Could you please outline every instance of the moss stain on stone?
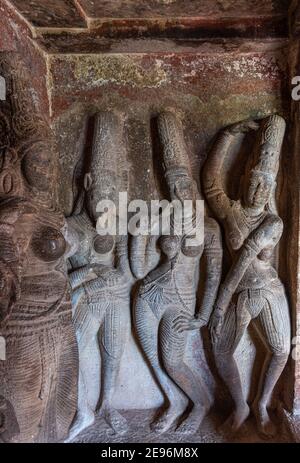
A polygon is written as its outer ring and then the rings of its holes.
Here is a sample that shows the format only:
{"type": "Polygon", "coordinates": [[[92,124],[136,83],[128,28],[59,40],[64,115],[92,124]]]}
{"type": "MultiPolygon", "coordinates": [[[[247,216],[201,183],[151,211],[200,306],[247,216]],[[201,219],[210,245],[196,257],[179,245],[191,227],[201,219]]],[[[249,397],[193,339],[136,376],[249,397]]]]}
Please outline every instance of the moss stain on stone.
{"type": "Polygon", "coordinates": [[[75,55],[77,56],[70,56],[66,59],[74,66],[74,78],[80,82],[86,82],[86,86],[95,87],[111,84],[124,85],[133,87],[146,88],[157,88],[167,82],[167,73],[161,68],[161,63],[158,59],[150,69],[145,69],[134,60],[127,55],[119,55],[101,56],[97,55],[89,56],[75,55]]]}

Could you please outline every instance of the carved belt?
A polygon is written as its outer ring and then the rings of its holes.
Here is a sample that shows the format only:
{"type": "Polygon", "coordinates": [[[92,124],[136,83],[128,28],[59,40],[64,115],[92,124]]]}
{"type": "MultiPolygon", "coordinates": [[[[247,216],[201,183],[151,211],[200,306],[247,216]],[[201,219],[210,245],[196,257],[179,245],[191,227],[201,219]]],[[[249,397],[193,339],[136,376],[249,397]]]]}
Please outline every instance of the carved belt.
{"type": "Polygon", "coordinates": [[[276,292],[280,296],[284,295],[284,291],[282,285],[277,285],[274,287],[275,293],[271,292],[272,288],[270,290],[262,289],[250,289],[244,290],[238,294],[238,299],[237,304],[238,308],[243,308],[248,311],[252,318],[256,318],[260,313],[266,303],[271,301],[269,300],[274,298],[274,294],[276,298],[276,292]]]}

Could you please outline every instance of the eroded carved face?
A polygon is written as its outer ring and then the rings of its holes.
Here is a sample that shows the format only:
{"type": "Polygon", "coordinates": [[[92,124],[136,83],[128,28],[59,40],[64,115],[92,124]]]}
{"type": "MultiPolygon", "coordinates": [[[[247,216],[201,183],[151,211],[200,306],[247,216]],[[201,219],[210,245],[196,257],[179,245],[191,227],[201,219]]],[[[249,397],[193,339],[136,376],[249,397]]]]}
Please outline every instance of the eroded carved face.
{"type": "Polygon", "coordinates": [[[181,241],[179,237],[175,236],[164,236],[160,238],[159,242],[161,250],[169,259],[173,259],[178,253],[180,249],[181,241]]]}
{"type": "Polygon", "coordinates": [[[248,189],[246,196],[246,205],[253,209],[257,209],[262,210],[266,206],[270,199],[271,194],[274,184],[272,177],[266,174],[260,173],[254,170],[251,172],[250,179],[248,189]]]}
{"type": "Polygon", "coordinates": [[[187,176],[181,176],[183,177],[179,178],[175,181],[175,185],[174,190],[176,197],[181,201],[189,200],[193,200],[194,198],[194,194],[193,181],[187,176]]]}

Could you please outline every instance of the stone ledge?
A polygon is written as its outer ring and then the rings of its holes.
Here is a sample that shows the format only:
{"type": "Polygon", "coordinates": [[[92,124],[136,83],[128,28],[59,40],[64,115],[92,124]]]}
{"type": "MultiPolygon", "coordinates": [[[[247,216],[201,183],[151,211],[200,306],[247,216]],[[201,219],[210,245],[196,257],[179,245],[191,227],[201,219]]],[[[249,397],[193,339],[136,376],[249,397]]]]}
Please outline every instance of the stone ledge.
{"type": "Polygon", "coordinates": [[[190,0],[179,0],[175,1],[165,0],[137,1],[129,0],[125,1],[117,0],[113,2],[102,0],[95,2],[88,0],[47,0],[1,0],[9,5],[29,23],[37,35],[52,34],[90,32],[92,37],[101,36],[112,38],[147,37],[183,37],[187,38],[242,37],[254,38],[265,37],[286,37],[288,33],[288,16],[289,0],[268,1],[263,3],[257,0],[222,1],[208,0],[197,2],[190,0]]]}

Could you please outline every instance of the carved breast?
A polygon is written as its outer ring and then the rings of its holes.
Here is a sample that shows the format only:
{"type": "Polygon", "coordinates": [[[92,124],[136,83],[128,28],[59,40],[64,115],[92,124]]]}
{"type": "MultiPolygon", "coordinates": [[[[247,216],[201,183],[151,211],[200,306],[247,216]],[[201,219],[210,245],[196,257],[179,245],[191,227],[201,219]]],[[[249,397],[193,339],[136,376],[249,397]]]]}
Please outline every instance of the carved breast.
{"type": "Polygon", "coordinates": [[[46,262],[53,262],[61,258],[64,254],[66,250],[66,242],[61,232],[51,227],[43,226],[34,232],[31,241],[30,245],[34,255],[40,260],[46,262]]]}

